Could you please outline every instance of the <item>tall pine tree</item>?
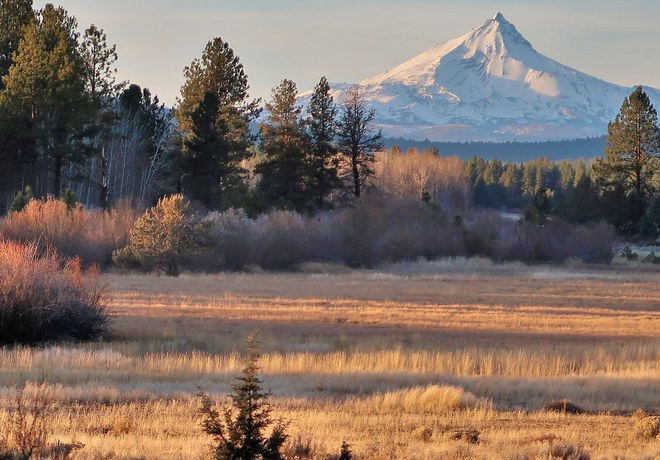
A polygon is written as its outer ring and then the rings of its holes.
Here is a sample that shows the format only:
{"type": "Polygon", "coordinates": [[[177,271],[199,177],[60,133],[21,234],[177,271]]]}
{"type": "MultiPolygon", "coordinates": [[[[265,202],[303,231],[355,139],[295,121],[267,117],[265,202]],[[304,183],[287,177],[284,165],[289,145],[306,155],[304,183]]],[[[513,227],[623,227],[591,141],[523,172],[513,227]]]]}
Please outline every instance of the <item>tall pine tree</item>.
{"type": "MultiPolygon", "coordinates": [[[[29,24],[35,20],[35,14],[32,8],[32,0],[2,0],[0,3],[0,78],[6,76],[13,61],[13,55],[18,48],[19,43],[24,34],[25,29],[29,24]]],[[[0,81],[0,89],[4,88],[4,83],[0,81]]]]}
{"type": "Polygon", "coordinates": [[[83,61],[78,49],[77,20],[61,7],[57,8],[48,3],[38,14],[38,19],[25,29],[25,36],[21,40],[12,65],[4,81],[5,89],[0,96],[0,104],[23,130],[19,134],[33,140],[44,174],[33,174],[40,177],[50,185],[36,190],[38,194],[50,193],[58,195],[62,189],[64,169],[69,163],[85,161],[87,151],[82,143],[90,112],[90,101],[85,91],[84,68],[83,61]]]}
{"type": "Polygon", "coordinates": [[[605,156],[596,160],[594,168],[599,184],[607,191],[619,190],[624,192],[628,199],[628,206],[633,212],[623,230],[634,231],[644,212],[649,199],[655,191],[652,180],[654,174],[660,170],[660,129],[658,125],[657,112],[640,85],[624,101],[620,111],[615,120],[609,123],[606,145],[605,156]]]}
{"type": "Polygon", "coordinates": [[[281,209],[303,210],[311,204],[311,198],[308,187],[308,165],[306,156],[309,148],[309,142],[305,129],[305,124],[301,117],[302,107],[297,104],[297,87],[293,81],[285,79],[273,91],[272,101],[266,104],[268,115],[260,130],[262,139],[261,146],[264,156],[263,160],[255,167],[255,172],[261,175],[258,187],[263,194],[269,204],[281,209]]]}
{"type": "Polygon", "coordinates": [[[181,169],[181,181],[185,192],[209,207],[217,209],[226,206],[226,198],[232,189],[244,181],[247,172],[240,164],[251,155],[249,149],[254,141],[248,125],[258,116],[258,100],[248,101],[248,80],[242,64],[229,45],[220,38],[215,38],[207,44],[201,59],[195,59],[184,71],[185,81],[175,113],[183,138],[181,169]]]}
{"type": "Polygon", "coordinates": [[[108,46],[106,33],[93,24],[85,31],[80,49],[85,71],[85,88],[91,100],[93,113],[91,139],[92,152],[96,160],[90,169],[92,179],[99,187],[99,203],[103,209],[107,209],[109,205],[110,192],[109,187],[109,164],[107,148],[108,137],[115,117],[112,108],[112,104],[123,84],[116,84],[116,71],[115,64],[118,58],[115,45],[108,46]]]}
{"type": "Polygon", "coordinates": [[[320,210],[325,206],[328,195],[334,190],[340,187],[341,183],[338,174],[339,162],[338,151],[335,141],[337,129],[337,110],[330,93],[331,89],[326,77],[322,77],[320,81],[316,86],[312,95],[308,110],[309,115],[308,122],[310,137],[309,165],[310,169],[310,192],[315,195],[316,205],[320,210]]]}

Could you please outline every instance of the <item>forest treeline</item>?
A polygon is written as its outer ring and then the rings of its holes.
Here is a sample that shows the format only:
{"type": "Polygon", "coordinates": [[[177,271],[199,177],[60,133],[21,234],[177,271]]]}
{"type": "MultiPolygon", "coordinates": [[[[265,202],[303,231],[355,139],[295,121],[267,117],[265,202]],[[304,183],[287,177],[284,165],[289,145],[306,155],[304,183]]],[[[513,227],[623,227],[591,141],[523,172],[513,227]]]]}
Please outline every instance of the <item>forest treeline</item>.
{"type": "MultiPolygon", "coordinates": [[[[271,100],[250,99],[248,77],[239,58],[222,38],[210,39],[201,55],[183,70],[185,80],[174,108],[165,107],[145,86],[116,81],[117,50],[100,27],[92,24],[79,34],[77,19],[63,8],[49,4],[35,12],[31,0],[0,1],[0,213],[21,212],[32,200],[58,196],[71,210],[77,206],[108,211],[130,205],[141,211],[168,195],[183,194],[196,211],[223,213],[236,209],[252,220],[274,211],[294,212],[307,217],[348,209],[357,210],[363,201],[397,210],[404,219],[403,203],[463,228],[477,208],[519,212],[527,223],[543,226],[560,221],[577,224],[605,222],[623,234],[654,238],[660,234],[660,213],[658,161],[660,140],[656,112],[641,88],[637,88],[623,103],[620,114],[610,123],[603,156],[590,160],[551,161],[547,156],[524,162],[507,162],[496,159],[443,157],[434,149],[384,147],[381,132],[373,122],[376,114],[366,103],[359,87],[350,88],[339,102],[333,100],[328,80],[322,76],[306,106],[300,105],[296,83],[286,78],[273,90],[271,100]]],[[[419,217],[417,211],[408,213],[411,219],[419,217]]]]}
{"type": "Polygon", "coordinates": [[[396,146],[405,151],[413,148],[421,151],[428,150],[433,150],[444,156],[457,156],[462,159],[466,160],[474,156],[490,159],[498,158],[502,161],[521,163],[533,158],[541,156],[557,161],[584,158],[591,158],[601,155],[604,151],[606,143],[606,135],[595,137],[574,139],[525,142],[520,141],[492,142],[479,141],[451,142],[407,139],[402,137],[389,137],[382,140],[387,148],[396,146]]]}

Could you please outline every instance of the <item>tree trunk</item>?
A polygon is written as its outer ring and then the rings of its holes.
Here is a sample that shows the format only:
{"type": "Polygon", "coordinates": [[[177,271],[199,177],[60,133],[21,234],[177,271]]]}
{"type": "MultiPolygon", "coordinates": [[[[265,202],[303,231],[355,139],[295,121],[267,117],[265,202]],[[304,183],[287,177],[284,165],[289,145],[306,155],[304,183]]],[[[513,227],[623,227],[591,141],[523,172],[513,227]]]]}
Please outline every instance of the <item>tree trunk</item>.
{"type": "Polygon", "coordinates": [[[53,174],[54,172],[53,181],[53,194],[58,197],[61,191],[62,178],[63,160],[61,155],[55,155],[54,159],[53,168],[54,166],[53,174]]]}
{"type": "Polygon", "coordinates": [[[354,185],[354,194],[356,198],[359,198],[361,194],[361,189],[360,176],[358,160],[358,155],[354,153],[352,156],[352,169],[354,185]]]}
{"type": "Polygon", "coordinates": [[[109,197],[108,174],[108,161],[106,155],[105,147],[102,147],[101,152],[100,175],[101,173],[100,184],[100,206],[106,211],[109,207],[109,197]]]}

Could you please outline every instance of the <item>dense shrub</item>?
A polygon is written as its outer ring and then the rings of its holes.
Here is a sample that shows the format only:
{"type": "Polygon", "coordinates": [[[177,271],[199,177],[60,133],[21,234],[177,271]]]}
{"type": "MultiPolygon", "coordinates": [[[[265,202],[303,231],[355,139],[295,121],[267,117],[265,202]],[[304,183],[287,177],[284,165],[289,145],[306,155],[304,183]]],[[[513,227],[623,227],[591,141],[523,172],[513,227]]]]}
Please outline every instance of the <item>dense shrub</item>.
{"type": "Polygon", "coordinates": [[[186,215],[186,209],[188,205],[185,201],[183,195],[178,194],[168,197],[164,197],[159,200],[156,206],[147,210],[136,222],[130,233],[128,246],[114,252],[113,259],[117,265],[127,267],[138,266],[148,270],[157,269],[162,270],[167,276],[178,276],[180,272],[180,262],[187,251],[195,247],[203,237],[203,231],[195,217],[186,215]]]}
{"type": "Polygon", "coordinates": [[[107,329],[109,320],[106,311],[108,300],[106,290],[98,284],[98,278],[94,272],[83,273],[78,259],[64,260],[52,250],[41,250],[34,244],[24,244],[0,240],[0,345],[15,344],[30,344],[57,341],[77,341],[92,340],[101,336],[107,329]]]}
{"type": "Polygon", "coordinates": [[[465,239],[466,251],[469,256],[485,256],[498,260],[518,260],[524,262],[561,262],[571,258],[587,263],[607,263],[611,261],[616,236],[613,228],[605,223],[569,224],[557,218],[547,221],[542,225],[522,220],[517,222],[506,219],[493,212],[480,212],[465,224],[465,239]]]}
{"type": "Polygon", "coordinates": [[[0,233],[7,239],[19,242],[36,244],[40,248],[52,247],[68,258],[79,257],[85,266],[108,263],[113,251],[127,244],[128,233],[137,217],[137,211],[127,203],[121,203],[112,211],[88,210],[77,204],[70,208],[64,201],[52,198],[44,200],[31,200],[19,211],[13,212],[3,220],[0,226],[0,233]]]}
{"type": "Polygon", "coordinates": [[[325,221],[300,215],[290,211],[277,211],[262,216],[256,221],[254,241],[254,250],[255,262],[264,269],[293,269],[304,262],[322,260],[328,257],[328,249],[334,245],[325,221]]]}
{"type": "Polygon", "coordinates": [[[209,242],[208,250],[202,251],[198,254],[188,256],[183,264],[205,270],[232,270],[237,271],[244,270],[255,264],[255,251],[254,247],[257,229],[256,221],[248,217],[243,210],[230,209],[223,213],[211,213],[203,219],[203,225],[206,229],[209,242]]]}

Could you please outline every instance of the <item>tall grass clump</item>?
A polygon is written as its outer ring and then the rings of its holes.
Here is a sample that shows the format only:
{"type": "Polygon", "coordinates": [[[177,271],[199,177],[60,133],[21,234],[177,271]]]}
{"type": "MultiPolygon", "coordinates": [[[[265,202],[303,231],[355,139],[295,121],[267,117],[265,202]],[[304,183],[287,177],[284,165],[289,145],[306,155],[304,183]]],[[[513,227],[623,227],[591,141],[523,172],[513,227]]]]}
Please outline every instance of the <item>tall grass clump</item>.
{"type": "Polygon", "coordinates": [[[91,270],[84,274],[79,259],[64,259],[52,250],[40,250],[35,243],[23,244],[0,239],[0,346],[14,344],[33,344],[58,341],[84,341],[98,339],[108,329],[109,319],[106,310],[108,303],[108,296],[105,288],[99,285],[95,271],[91,270]]]}
{"type": "Polygon", "coordinates": [[[428,413],[439,414],[464,409],[480,407],[489,407],[489,402],[485,400],[479,400],[474,394],[465,391],[461,388],[452,386],[429,385],[425,387],[415,387],[374,395],[364,401],[364,405],[372,410],[402,413],[406,412],[413,413],[428,413]]]}
{"type": "Polygon", "coordinates": [[[6,239],[23,243],[32,243],[41,248],[52,247],[65,256],[70,258],[79,257],[85,266],[108,263],[113,251],[127,244],[129,231],[137,217],[137,210],[128,203],[121,203],[110,211],[84,209],[80,204],[71,206],[61,200],[50,197],[45,200],[32,199],[19,211],[12,212],[0,223],[0,234],[6,239]]]}

